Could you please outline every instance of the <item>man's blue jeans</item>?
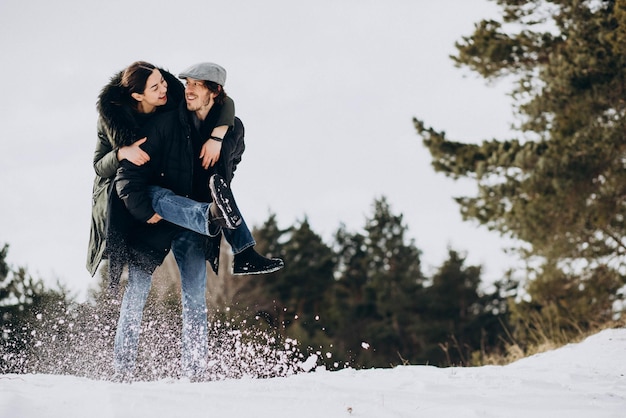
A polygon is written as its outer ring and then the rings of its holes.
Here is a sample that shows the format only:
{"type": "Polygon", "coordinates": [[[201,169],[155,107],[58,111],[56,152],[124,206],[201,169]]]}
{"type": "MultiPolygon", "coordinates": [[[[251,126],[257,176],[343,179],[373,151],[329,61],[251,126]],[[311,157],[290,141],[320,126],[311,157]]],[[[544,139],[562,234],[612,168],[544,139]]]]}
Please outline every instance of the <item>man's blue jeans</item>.
{"type": "MultiPolygon", "coordinates": [[[[213,229],[209,230],[209,211],[210,203],[199,202],[185,197],[174,194],[171,190],[156,186],[148,187],[153,209],[164,219],[172,223],[203,235],[214,236],[213,229]]],[[[237,254],[250,247],[254,246],[256,243],[245,221],[242,218],[242,224],[234,230],[223,228],[224,237],[231,247],[233,254],[237,254]]]]}
{"type": "MultiPolygon", "coordinates": [[[[172,250],[181,275],[183,328],[182,333],[182,370],[185,375],[192,377],[201,375],[205,369],[208,350],[206,289],[206,264],[204,248],[204,237],[191,231],[184,231],[177,235],[172,244],[172,250]]],[[[151,275],[131,263],[129,267],[129,277],[125,292],[123,297],[114,345],[114,364],[116,371],[123,373],[132,373],[135,367],[143,311],[151,286],[151,275]]]]}

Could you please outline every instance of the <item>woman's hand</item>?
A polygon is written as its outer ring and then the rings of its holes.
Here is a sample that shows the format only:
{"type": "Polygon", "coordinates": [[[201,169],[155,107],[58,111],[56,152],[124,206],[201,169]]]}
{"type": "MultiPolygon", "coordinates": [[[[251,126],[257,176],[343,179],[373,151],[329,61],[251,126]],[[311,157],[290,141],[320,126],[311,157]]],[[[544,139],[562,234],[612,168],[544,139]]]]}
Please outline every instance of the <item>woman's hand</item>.
{"type": "Polygon", "coordinates": [[[144,151],[140,147],[147,139],[147,137],[141,138],[143,139],[138,140],[129,146],[124,146],[119,148],[118,153],[118,161],[125,159],[138,166],[140,166],[144,164],[150,160],[150,156],[144,151]]]}

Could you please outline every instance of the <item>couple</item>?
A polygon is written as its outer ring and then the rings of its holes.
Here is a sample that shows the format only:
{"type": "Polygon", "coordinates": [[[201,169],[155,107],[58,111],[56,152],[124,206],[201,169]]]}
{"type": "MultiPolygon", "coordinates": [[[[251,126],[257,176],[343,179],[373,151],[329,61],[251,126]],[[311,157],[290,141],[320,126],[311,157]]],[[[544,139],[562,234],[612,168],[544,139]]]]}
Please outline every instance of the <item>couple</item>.
{"type": "Polygon", "coordinates": [[[125,379],[131,378],[134,369],[143,310],[150,288],[152,274],[171,249],[181,273],[183,317],[182,372],[190,378],[201,378],[206,366],[207,348],[206,259],[216,273],[219,266],[219,245],[222,233],[234,252],[233,274],[256,274],[273,272],[283,267],[282,260],[265,258],[254,251],[255,242],[237,207],[229,186],[244,149],[244,130],[241,121],[235,117],[234,104],[223,88],[227,72],[214,63],[202,63],[189,67],[178,76],[187,82],[185,86],[173,75],[146,62],[136,62],[112,78],[100,94],[98,102],[98,140],[94,157],[94,166],[97,175],[94,183],[92,225],[87,267],[93,276],[103,258],[109,259],[109,279],[113,288],[117,288],[124,264],[128,266],[129,276],[121,306],[114,347],[114,363],[117,375],[125,379]]]}

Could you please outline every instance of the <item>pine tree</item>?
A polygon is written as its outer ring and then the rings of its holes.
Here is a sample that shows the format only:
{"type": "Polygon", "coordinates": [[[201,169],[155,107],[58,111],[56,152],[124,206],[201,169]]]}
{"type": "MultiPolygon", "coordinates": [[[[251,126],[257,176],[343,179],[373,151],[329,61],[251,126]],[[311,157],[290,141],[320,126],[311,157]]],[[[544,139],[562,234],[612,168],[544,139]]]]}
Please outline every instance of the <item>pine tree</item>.
{"type": "Polygon", "coordinates": [[[491,293],[481,288],[481,266],[465,266],[466,257],[449,248],[448,258],[441,266],[431,280],[431,284],[425,288],[424,333],[428,340],[423,355],[423,360],[436,365],[471,365],[475,359],[475,353],[483,354],[501,350],[499,337],[505,333],[500,322],[506,322],[507,312],[507,294],[502,291],[502,283],[496,283],[491,293]]]}
{"type": "Polygon", "coordinates": [[[245,281],[245,285],[235,297],[235,314],[245,318],[250,325],[263,327],[264,325],[281,332],[282,336],[298,340],[302,351],[316,351],[328,342],[323,323],[325,321],[334,279],[335,258],[331,248],[323,242],[322,238],[312,230],[307,218],[288,229],[279,229],[275,215],[271,215],[264,225],[254,230],[258,251],[268,255],[280,257],[285,260],[285,267],[280,271],[266,275],[237,279],[245,281]]]}
{"type": "Polygon", "coordinates": [[[614,315],[613,306],[617,302],[621,287],[619,273],[609,268],[601,267],[588,271],[583,274],[567,274],[553,262],[548,262],[534,272],[534,276],[526,288],[528,297],[515,304],[511,304],[511,315],[510,322],[512,326],[514,342],[524,348],[541,345],[550,342],[561,344],[567,343],[586,330],[598,328],[612,321],[614,315]]]}
{"type": "MultiPolygon", "coordinates": [[[[483,141],[480,145],[449,140],[443,132],[438,132],[416,119],[414,124],[432,155],[434,169],[453,178],[469,178],[477,181],[477,195],[457,197],[464,218],[477,221],[491,229],[522,242],[520,254],[531,261],[553,265],[566,276],[584,278],[584,288],[598,288],[594,282],[599,276],[614,282],[605,289],[618,288],[626,282],[620,272],[626,261],[626,222],[623,212],[626,202],[626,171],[624,167],[626,120],[625,92],[626,58],[624,43],[626,39],[626,2],[610,0],[592,2],[561,0],[499,0],[502,10],[502,21],[489,20],[477,23],[474,33],[456,44],[458,52],[453,58],[457,65],[466,67],[491,80],[506,77],[515,82],[512,94],[515,100],[521,138],[483,141]],[[613,270],[611,274],[604,274],[605,269],[613,270]]],[[[595,303],[590,293],[587,302],[595,303]]]]}
{"type": "Polygon", "coordinates": [[[420,252],[406,236],[407,228],[401,216],[393,214],[386,198],[374,200],[372,217],[367,220],[364,228],[365,234],[348,234],[343,227],[336,235],[340,254],[340,270],[336,290],[336,299],[345,313],[345,318],[338,330],[336,340],[344,340],[340,346],[348,352],[349,359],[355,366],[374,367],[386,367],[416,360],[421,349],[422,340],[419,332],[420,324],[420,310],[423,305],[422,294],[423,277],[420,266],[420,252]]]}
{"type": "Polygon", "coordinates": [[[318,349],[320,344],[313,341],[317,334],[320,339],[324,334],[320,320],[323,321],[333,284],[335,263],[334,255],[331,249],[318,234],[311,230],[309,222],[306,218],[299,225],[292,227],[288,234],[289,238],[286,242],[283,249],[285,257],[288,263],[281,273],[276,275],[277,280],[269,285],[278,296],[279,304],[283,317],[282,321],[286,326],[288,335],[301,341],[304,346],[312,346],[313,350],[318,349]]]}
{"type": "MultiPolygon", "coordinates": [[[[46,289],[42,280],[33,278],[24,267],[12,268],[6,261],[9,245],[5,244],[0,251],[0,332],[0,372],[7,373],[15,373],[28,371],[30,355],[35,347],[34,343],[42,330],[40,326],[40,318],[45,315],[54,316],[59,312],[63,312],[71,302],[66,289],[59,285],[57,289],[46,289]]],[[[65,331],[65,326],[58,329],[59,335],[65,331]]]]}
{"type": "Polygon", "coordinates": [[[369,281],[370,273],[368,266],[368,253],[366,243],[366,238],[362,233],[348,231],[346,226],[342,224],[335,234],[334,245],[337,258],[336,280],[333,287],[332,301],[333,305],[328,314],[328,328],[334,347],[332,360],[340,366],[345,365],[353,366],[362,361],[357,359],[362,353],[367,353],[362,346],[369,322],[378,319],[375,299],[368,296],[367,286],[369,281]]]}

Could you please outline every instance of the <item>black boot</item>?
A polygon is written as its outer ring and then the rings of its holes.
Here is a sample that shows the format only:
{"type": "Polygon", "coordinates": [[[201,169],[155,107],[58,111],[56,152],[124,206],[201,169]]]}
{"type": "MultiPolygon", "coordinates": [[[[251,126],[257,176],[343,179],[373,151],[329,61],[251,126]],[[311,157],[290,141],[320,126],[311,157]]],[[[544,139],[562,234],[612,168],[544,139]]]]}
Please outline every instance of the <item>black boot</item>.
{"type": "Polygon", "coordinates": [[[209,209],[209,222],[229,229],[236,229],[242,222],[242,217],[237,206],[231,190],[222,177],[217,174],[213,174],[209,180],[209,188],[211,192],[213,203],[209,209]]]}
{"type": "Polygon", "coordinates": [[[233,275],[241,275],[264,274],[277,271],[284,267],[283,259],[275,258],[270,259],[262,256],[255,251],[253,247],[250,247],[234,256],[233,265],[233,275]]]}

